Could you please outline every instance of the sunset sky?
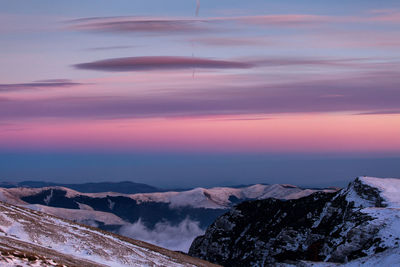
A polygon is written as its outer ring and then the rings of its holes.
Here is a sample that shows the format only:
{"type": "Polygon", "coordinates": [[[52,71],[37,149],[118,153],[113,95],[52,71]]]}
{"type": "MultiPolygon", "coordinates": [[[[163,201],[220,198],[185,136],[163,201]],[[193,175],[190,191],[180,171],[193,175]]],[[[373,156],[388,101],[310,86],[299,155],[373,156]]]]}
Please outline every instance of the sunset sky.
{"type": "Polygon", "coordinates": [[[400,1],[345,0],[329,1],[295,0],[291,1],[194,0],[58,1],[0,1],[0,181],[39,180],[72,182],[128,180],[169,187],[281,182],[299,184],[321,185],[351,179],[353,175],[400,176],[400,1]]]}

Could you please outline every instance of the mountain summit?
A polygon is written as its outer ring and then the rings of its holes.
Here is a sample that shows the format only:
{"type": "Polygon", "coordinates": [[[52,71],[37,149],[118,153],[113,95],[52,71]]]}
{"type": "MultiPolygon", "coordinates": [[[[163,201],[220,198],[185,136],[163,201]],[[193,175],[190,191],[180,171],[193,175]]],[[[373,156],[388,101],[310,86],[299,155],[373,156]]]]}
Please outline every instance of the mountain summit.
{"type": "Polygon", "coordinates": [[[204,235],[196,238],[189,251],[190,255],[198,257],[227,266],[264,266],[282,264],[301,264],[306,267],[308,262],[320,262],[329,262],[333,264],[346,264],[350,266],[378,262],[390,265],[400,264],[399,248],[400,236],[400,179],[384,179],[368,177],[358,177],[344,189],[335,193],[317,192],[309,196],[298,199],[290,200],[267,199],[241,203],[229,212],[221,216],[209,227],[204,235]]]}

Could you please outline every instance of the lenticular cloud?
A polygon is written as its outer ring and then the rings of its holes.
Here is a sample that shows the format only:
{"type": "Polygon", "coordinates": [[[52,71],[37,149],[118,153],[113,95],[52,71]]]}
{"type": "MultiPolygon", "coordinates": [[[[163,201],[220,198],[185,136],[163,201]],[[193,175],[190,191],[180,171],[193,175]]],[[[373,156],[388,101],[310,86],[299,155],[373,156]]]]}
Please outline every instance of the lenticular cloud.
{"type": "Polygon", "coordinates": [[[198,68],[211,69],[241,69],[250,68],[254,66],[253,64],[247,62],[243,62],[224,60],[219,60],[203,58],[170,56],[150,56],[146,57],[129,57],[108,59],[74,65],[75,68],[82,69],[104,71],[137,71],[160,70],[169,70],[198,68]]]}

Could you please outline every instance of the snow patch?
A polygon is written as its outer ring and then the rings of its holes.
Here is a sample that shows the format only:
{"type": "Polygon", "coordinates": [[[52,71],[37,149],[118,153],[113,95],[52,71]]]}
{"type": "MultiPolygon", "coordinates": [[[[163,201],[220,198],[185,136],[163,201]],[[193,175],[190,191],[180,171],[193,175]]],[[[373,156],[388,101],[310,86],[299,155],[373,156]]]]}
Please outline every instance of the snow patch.
{"type": "Polygon", "coordinates": [[[365,177],[359,177],[362,183],[378,189],[381,193],[379,194],[386,200],[385,204],[392,208],[400,208],[400,179],[392,178],[385,178],[365,177]]]}
{"type": "Polygon", "coordinates": [[[94,221],[102,222],[106,225],[121,225],[127,223],[119,217],[111,213],[91,210],[87,209],[72,209],[58,208],[52,207],[36,204],[31,204],[29,205],[24,205],[24,207],[37,211],[43,212],[49,214],[59,217],[71,220],[76,222],[88,224],[92,226],[96,226],[96,223],[89,223],[94,221]]]}

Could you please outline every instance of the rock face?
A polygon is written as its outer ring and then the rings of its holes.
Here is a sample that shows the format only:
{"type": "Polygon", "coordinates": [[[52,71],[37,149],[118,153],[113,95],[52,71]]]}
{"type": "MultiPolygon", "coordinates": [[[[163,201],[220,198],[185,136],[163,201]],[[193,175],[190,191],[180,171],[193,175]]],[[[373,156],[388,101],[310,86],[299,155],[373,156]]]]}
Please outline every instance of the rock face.
{"type": "Polygon", "coordinates": [[[197,237],[190,247],[189,254],[198,257],[226,266],[263,266],[274,265],[278,263],[308,261],[345,263],[352,260],[399,247],[400,229],[400,205],[396,196],[400,187],[400,179],[385,179],[362,177],[355,180],[346,188],[336,193],[330,193],[318,192],[306,197],[294,200],[286,200],[268,199],[241,203],[229,212],[218,218],[207,230],[204,236],[197,237]]]}

